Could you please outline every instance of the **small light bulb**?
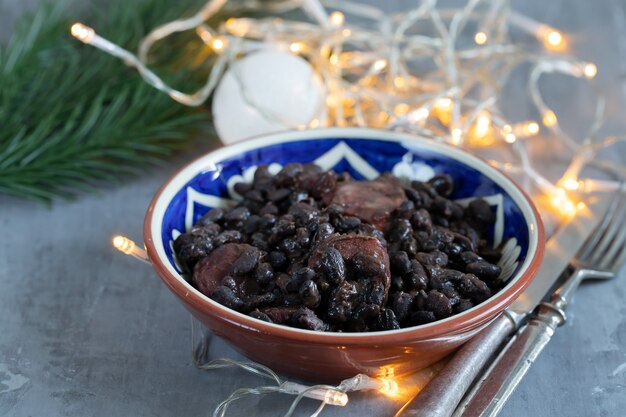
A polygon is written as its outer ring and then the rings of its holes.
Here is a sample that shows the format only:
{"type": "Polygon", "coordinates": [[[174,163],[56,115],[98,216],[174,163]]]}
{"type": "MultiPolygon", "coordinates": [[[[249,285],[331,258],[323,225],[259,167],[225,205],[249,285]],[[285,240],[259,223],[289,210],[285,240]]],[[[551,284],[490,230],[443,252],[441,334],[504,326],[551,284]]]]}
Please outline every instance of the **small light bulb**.
{"type": "Polygon", "coordinates": [[[296,54],[302,52],[304,48],[304,44],[301,42],[293,42],[295,43],[291,43],[289,47],[290,51],[296,54]]]}
{"type": "Polygon", "coordinates": [[[113,238],[112,242],[114,247],[118,250],[126,254],[130,254],[135,246],[135,243],[131,240],[123,236],[119,235],[113,238]]]}
{"type": "Polygon", "coordinates": [[[490,125],[490,119],[488,115],[486,114],[483,114],[479,115],[476,122],[476,126],[474,130],[474,135],[480,138],[481,138],[487,135],[489,131],[490,125]]]}
{"type": "Polygon", "coordinates": [[[393,109],[393,112],[397,115],[403,115],[407,113],[410,109],[409,105],[405,103],[400,103],[396,105],[395,105],[393,109]]]}
{"type": "Polygon", "coordinates": [[[406,81],[404,77],[400,76],[396,76],[394,79],[394,84],[396,88],[400,88],[401,89],[406,87],[406,81]]]}
{"type": "Polygon", "coordinates": [[[480,45],[484,45],[487,42],[488,38],[487,34],[484,32],[481,31],[476,33],[474,39],[476,44],[480,45]]]}
{"type": "Polygon", "coordinates": [[[545,126],[550,127],[556,125],[558,120],[554,112],[550,110],[546,110],[548,111],[545,111],[542,117],[542,121],[545,126]]]}
{"type": "Polygon", "coordinates": [[[424,107],[415,110],[411,112],[409,116],[410,120],[414,122],[418,122],[423,121],[427,119],[430,113],[428,109],[424,107]]]}
{"type": "Polygon", "coordinates": [[[329,388],[324,396],[323,400],[326,404],[333,405],[342,406],[346,406],[348,402],[348,395],[342,392],[335,390],[330,390],[329,388]]]}
{"type": "Polygon", "coordinates": [[[587,63],[583,68],[583,72],[586,78],[590,79],[594,78],[597,74],[597,68],[595,64],[591,63],[587,63]]]}
{"type": "Polygon", "coordinates": [[[513,133],[508,133],[506,134],[505,134],[504,138],[506,142],[511,144],[516,142],[517,138],[516,137],[513,133]]]}
{"type": "Polygon", "coordinates": [[[387,61],[384,59],[380,59],[376,61],[375,61],[372,67],[373,67],[374,70],[378,72],[384,69],[387,65],[387,61]]]}
{"type": "Polygon", "coordinates": [[[95,32],[92,28],[85,25],[81,23],[75,23],[71,26],[70,31],[71,35],[86,44],[90,43],[95,36],[95,32]]]}
{"type": "Polygon", "coordinates": [[[462,135],[462,130],[459,128],[455,128],[451,130],[451,139],[453,144],[456,145],[460,144],[462,135]]]}
{"type": "Polygon", "coordinates": [[[528,122],[525,127],[526,132],[531,135],[535,135],[539,132],[540,128],[537,122],[532,121],[534,122],[528,122]]]}
{"type": "Polygon", "coordinates": [[[505,124],[502,128],[502,132],[506,134],[513,132],[511,131],[513,130],[511,125],[509,124],[505,124]]]}
{"type": "Polygon", "coordinates": [[[572,191],[574,191],[580,188],[580,182],[577,180],[573,178],[569,178],[562,181],[561,182],[561,186],[566,189],[572,191]]]}
{"type": "Polygon", "coordinates": [[[453,103],[451,99],[447,97],[443,97],[436,100],[436,101],[433,107],[433,113],[438,120],[444,125],[446,126],[450,124],[452,116],[453,103]]]}
{"type": "Polygon", "coordinates": [[[342,36],[347,37],[348,37],[352,34],[351,30],[346,28],[341,31],[342,36]]]}
{"type": "Polygon", "coordinates": [[[226,44],[225,40],[221,38],[214,38],[210,40],[210,45],[212,49],[216,52],[221,52],[224,48],[226,44]]]}
{"type": "Polygon", "coordinates": [[[393,379],[389,378],[380,379],[382,386],[378,391],[383,394],[389,397],[396,397],[399,393],[399,386],[397,382],[393,379]]]}
{"type": "Polygon", "coordinates": [[[344,14],[338,11],[335,11],[331,13],[330,17],[330,21],[333,26],[338,27],[342,26],[345,20],[345,18],[344,14]]]}
{"type": "Polygon", "coordinates": [[[555,30],[551,30],[546,36],[546,41],[551,45],[556,47],[562,44],[563,38],[560,32],[559,32],[555,30]]]}

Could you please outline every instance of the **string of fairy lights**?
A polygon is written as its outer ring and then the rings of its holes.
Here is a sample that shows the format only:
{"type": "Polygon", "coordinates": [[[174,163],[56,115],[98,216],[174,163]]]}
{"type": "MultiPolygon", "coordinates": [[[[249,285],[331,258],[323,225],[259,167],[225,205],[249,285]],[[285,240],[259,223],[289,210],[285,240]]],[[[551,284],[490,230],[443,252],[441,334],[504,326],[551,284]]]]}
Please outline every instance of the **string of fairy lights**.
{"type": "MultiPolygon", "coordinates": [[[[604,121],[605,99],[595,78],[598,70],[595,65],[567,54],[569,38],[556,29],[513,10],[510,0],[468,0],[464,8],[439,8],[436,0],[422,0],[415,8],[396,14],[386,14],[379,8],[347,0],[291,0],[273,1],[245,0],[229,3],[224,0],[210,0],[193,16],[168,23],[156,28],[141,41],[136,55],[98,35],[92,28],[77,22],[70,32],[78,39],[122,60],[136,69],[146,82],[184,105],[195,106],[203,104],[215,92],[228,69],[244,57],[265,50],[276,50],[304,58],[323,83],[325,99],[305,124],[284,127],[314,128],[322,126],[352,126],[397,129],[411,132],[479,153],[483,150],[493,150],[499,156],[488,161],[500,169],[523,177],[528,188],[535,186],[561,216],[574,216],[589,193],[616,190],[617,182],[583,177],[583,170],[591,164],[616,176],[626,176],[626,169],[596,158],[601,150],[626,140],[624,135],[601,137],[599,133],[604,121]],[[216,58],[205,84],[193,93],[182,92],[168,85],[149,69],[149,53],[154,44],[174,33],[193,29],[216,58]],[[588,83],[597,95],[592,122],[588,131],[579,138],[570,137],[561,127],[557,114],[546,104],[539,81],[546,74],[556,74],[575,78],[588,83]],[[540,119],[514,123],[509,121],[502,110],[502,92],[513,72],[522,65],[530,65],[528,93],[540,119]],[[568,164],[558,180],[551,181],[535,167],[529,144],[543,140],[559,143],[569,153],[568,164]],[[205,23],[224,7],[231,17],[214,29],[205,23]],[[285,14],[297,10],[305,12],[303,19],[285,18],[285,14]],[[256,11],[271,17],[253,18],[235,16],[256,11]],[[496,152],[504,148],[516,157],[507,161],[496,152]],[[520,34],[537,42],[517,43],[520,34]]],[[[260,365],[226,360],[200,362],[194,349],[194,363],[203,370],[235,366],[274,381],[272,386],[238,389],[215,409],[214,416],[223,416],[229,404],[245,396],[276,392],[292,394],[297,396],[287,414],[291,414],[303,396],[321,400],[316,416],[326,404],[345,405],[348,398],[346,392],[361,389],[376,389],[387,394],[397,391],[398,385],[391,386],[389,380],[357,376],[336,387],[324,386],[305,387],[283,381],[270,370],[260,365]]],[[[233,71],[245,100],[267,119],[282,119],[269,109],[251,99],[238,71],[233,71]]],[[[114,247],[141,260],[149,262],[144,252],[128,239],[119,236],[114,239],[114,247]]]]}
{"type": "MultiPolygon", "coordinates": [[[[139,53],[135,55],[97,35],[94,30],[79,23],[72,26],[71,33],[79,39],[123,60],[137,69],[146,82],[185,105],[196,106],[204,103],[214,91],[228,66],[245,55],[269,48],[275,48],[304,57],[324,82],[326,102],[304,127],[334,126],[361,126],[407,130],[458,146],[470,148],[509,146],[518,159],[514,162],[491,159],[490,163],[505,171],[525,174],[564,216],[576,214],[576,194],[615,189],[616,183],[580,177],[582,170],[591,163],[621,176],[624,170],[605,161],[598,161],[594,158],[601,149],[625,140],[625,136],[597,137],[604,120],[604,100],[594,79],[598,70],[593,63],[579,60],[563,53],[567,48],[567,39],[559,30],[513,11],[509,0],[471,0],[461,9],[439,9],[436,0],[424,0],[417,8],[389,16],[378,8],[350,1],[326,0],[323,5],[317,0],[286,0],[277,2],[243,1],[235,4],[242,11],[260,11],[278,15],[301,8],[312,21],[283,19],[275,16],[263,18],[229,18],[217,28],[211,28],[205,22],[226,5],[226,0],[211,0],[194,16],[162,25],[147,35],[139,45],[139,53]],[[190,95],[169,86],[148,68],[148,54],[154,43],[174,33],[193,29],[218,57],[203,87],[190,95]],[[599,93],[591,128],[582,138],[574,139],[562,130],[557,115],[545,102],[539,86],[540,77],[551,72],[585,80],[599,93]],[[542,120],[509,123],[501,110],[499,95],[514,69],[524,63],[532,64],[527,91],[542,120]],[[550,133],[550,140],[562,143],[571,153],[571,162],[558,181],[552,182],[536,169],[527,150],[529,139],[541,140],[539,136],[544,128],[550,133]],[[510,33],[514,30],[533,36],[543,45],[544,50],[537,52],[527,46],[515,43],[510,33]],[[468,43],[463,35],[468,28],[476,28],[472,42],[468,43]]],[[[275,116],[258,103],[252,103],[268,118],[275,116]]],[[[237,15],[239,10],[231,6],[230,14],[237,15]]]]}

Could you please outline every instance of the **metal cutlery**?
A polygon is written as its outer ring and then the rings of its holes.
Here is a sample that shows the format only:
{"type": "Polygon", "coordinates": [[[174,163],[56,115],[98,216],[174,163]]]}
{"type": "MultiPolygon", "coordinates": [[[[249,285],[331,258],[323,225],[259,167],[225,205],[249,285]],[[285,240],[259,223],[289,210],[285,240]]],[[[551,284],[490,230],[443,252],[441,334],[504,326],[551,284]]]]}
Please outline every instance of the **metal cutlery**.
{"type": "Polygon", "coordinates": [[[537,276],[524,292],[507,310],[480,333],[460,349],[432,381],[415,397],[406,403],[396,416],[433,417],[450,417],[472,383],[488,361],[508,337],[512,335],[543,300],[592,231],[601,222],[599,214],[606,210],[607,204],[606,200],[599,200],[591,207],[587,207],[578,213],[573,219],[563,226],[548,240],[544,258],[537,276]]]}
{"type": "Polygon", "coordinates": [[[557,327],[565,323],[566,319],[565,309],[571,302],[574,292],[584,279],[611,279],[626,261],[626,193],[622,191],[615,195],[604,218],[582,248],[573,262],[575,270],[552,296],[550,301],[540,304],[537,316],[531,319],[528,323],[507,346],[464,399],[453,416],[476,416],[485,417],[497,415],[538,356],[550,340],[557,327]]]}

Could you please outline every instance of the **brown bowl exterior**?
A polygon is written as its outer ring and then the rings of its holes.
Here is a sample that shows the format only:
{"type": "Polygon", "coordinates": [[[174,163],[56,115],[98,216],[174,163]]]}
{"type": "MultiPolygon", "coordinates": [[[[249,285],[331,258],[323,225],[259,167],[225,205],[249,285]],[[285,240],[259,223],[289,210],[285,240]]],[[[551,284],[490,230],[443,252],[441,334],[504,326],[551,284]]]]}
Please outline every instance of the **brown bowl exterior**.
{"type": "Polygon", "coordinates": [[[543,255],[545,244],[544,228],[536,208],[525,192],[509,179],[527,201],[536,219],[537,249],[527,269],[514,283],[479,305],[463,313],[430,324],[397,330],[356,334],[308,331],[264,322],[231,310],[190,289],[169,271],[157,253],[152,233],[152,225],[155,206],[165,188],[180,172],[168,179],[156,194],[146,214],[144,225],[144,240],[148,255],[160,277],[168,287],[181,301],[188,311],[216,335],[222,338],[245,356],[278,372],[302,379],[326,383],[333,383],[361,372],[371,375],[402,375],[417,371],[435,363],[462,345],[492,321],[525,290],[538,271],[543,255]]]}

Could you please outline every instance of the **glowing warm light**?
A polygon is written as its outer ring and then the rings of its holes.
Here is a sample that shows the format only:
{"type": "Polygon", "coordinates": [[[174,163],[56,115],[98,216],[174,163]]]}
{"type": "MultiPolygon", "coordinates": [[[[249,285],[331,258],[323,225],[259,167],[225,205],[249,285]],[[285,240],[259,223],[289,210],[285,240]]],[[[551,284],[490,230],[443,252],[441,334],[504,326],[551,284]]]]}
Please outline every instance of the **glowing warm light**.
{"type": "Polygon", "coordinates": [[[450,124],[452,115],[453,101],[449,98],[445,97],[437,100],[436,101],[433,107],[433,113],[442,124],[446,126],[450,124]]]}
{"type": "Polygon", "coordinates": [[[376,71],[380,71],[384,69],[387,65],[387,61],[384,59],[380,59],[376,61],[375,61],[372,67],[376,71]]]}
{"type": "Polygon", "coordinates": [[[546,38],[545,38],[548,43],[549,44],[553,46],[559,46],[563,42],[563,38],[561,34],[557,31],[553,30],[547,33],[546,38]]]}
{"type": "Polygon", "coordinates": [[[220,38],[213,38],[215,39],[211,39],[209,44],[214,51],[219,52],[223,50],[225,46],[225,40],[224,40],[220,38]]]}
{"type": "Polygon", "coordinates": [[[401,76],[396,76],[394,79],[394,84],[396,88],[402,88],[406,87],[406,80],[401,76]]]}
{"type": "Polygon", "coordinates": [[[554,112],[550,110],[546,110],[548,111],[545,111],[542,117],[542,121],[545,126],[550,127],[556,125],[557,121],[558,121],[556,116],[554,112]]]}
{"type": "Polygon", "coordinates": [[[123,253],[130,254],[135,246],[135,243],[131,240],[123,236],[119,235],[113,238],[112,242],[114,247],[118,250],[122,251],[123,253]]]}
{"type": "Polygon", "coordinates": [[[568,178],[560,182],[560,185],[567,190],[574,191],[579,189],[581,184],[580,185],[580,181],[577,180],[572,178],[568,178]]]}
{"type": "Polygon", "coordinates": [[[481,31],[476,33],[474,39],[477,45],[483,45],[487,42],[488,38],[487,34],[486,33],[481,31]]]}
{"type": "Polygon", "coordinates": [[[350,29],[343,29],[341,32],[341,34],[345,37],[347,37],[351,35],[352,33],[350,29]]]}
{"type": "Polygon", "coordinates": [[[345,20],[345,18],[344,14],[338,11],[337,11],[330,13],[330,21],[333,26],[338,27],[342,26],[345,20]]]}
{"type": "Polygon", "coordinates": [[[334,390],[327,390],[325,396],[324,394],[323,400],[326,404],[340,406],[346,406],[348,402],[348,395],[342,392],[334,390]]]}
{"type": "Polygon", "coordinates": [[[568,197],[564,188],[559,188],[556,192],[552,199],[552,205],[563,215],[568,216],[573,216],[576,212],[576,205],[568,197]]]}
{"type": "Polygon", "coordinates": [[[388,378],[381,378],[380,381],[382,385],[378,391],[384,395],[393,398],[399,396],[399,387],[398,383],[394,379],[388,378]]]}
{"type": "Polygon", "coordinates": [[[459,128],[455,128],[451,130],[451,140],[454,145],[456,145],[460,144],[462,135],[462,130],[459,128]]]}
{"type": "Polygon", "coordinates": [[[320,123],[320,120],[316,118],[317,119],[313,119],[309,124],[310,129],[311,128],[315,128],[319,127],[320,123]]]}
{"type": "Polygon", "coordinates": [[[227,19],[225,23],[225,27],[228,32],[236,36],[242,37],[246,35],[250,29],[250,24],[240,19],[232,18],[227,19]]]}
{"type": "Polygon", "coordinates": [[[502,128],[502,132],[505,134],[512,133],[513,128],[512,127],[511,125],[507,124],[505,124],[502,128]]]}
{"type": "Polygon", "coordinates": [[[583,71],[584,74],[586,78],[590,79],[594,78],[597,74],[597,69],[596,65],[592,63],[589,63],[584,66],[583,71]]]}
{"type": "Polygon", "coordinates": [[[516,142],[517,138],[513,133],[509,133],[505,134],[504,138],[506,142],[511,144],[516,142]]]}
{"type": "Polygon", "coordinates": [[[486,136],[489,132],[490,126],[490,120],[489,116],[485,114],[480,114],[482,115],[479,115],[476,121],[476,126],[474,130],[474,134],[478,137],[482,137],[486,136]]]}
{"type": "Polygon", "coordinates": [[[409,112],[410,108],[408,104],[404,103],[400,103],[395,106],[394,105],[393,112],[398,115],[403,115],[409,112]]]}
{"type": "Polygon", "coordinates": [[[291,43],[289,47],[290,51],[297,54],[298,53],[302,52],[304,48],[304,44],[301,42],[293,42],[295,43],[291,43]]]}
{"type": "Polygon", "coordinates": [[[339,56],[336,54],[332,54],[334,55],[330,56],[329,60],[332,65],[337,65],[339,61],[339,56]]]}
{"type": "Polygon", "coordinates": [[[580,202],[576,204],[578,205],[576,206],[579,211],[584,210],[586,206],[584,202],[580,202]]]}
{"type": "Polygon", "coordinates": [[[430,113],[430,112],[427,108],[423,107],[422,107],[411,112],[409,116],[410,120],[414,122],[418,122],[423,121],[427,119],[430,113]]]}
{"type": "Polygon", "coordinates": [[[151,263],[151,262],[145,251],[137,246],[135,242],[123,236],[119,235],[112,238],[112,243],[115,248],[123,253],[134,257],[142,261],[147,263],[151,263]]]}
{"type": "Polygon", "coordinates": [[[538,133],[539,133],[540,128],[537,122],[532,121],[534,122],[530,122],[526,123],[525,128],[526,132],[531,135],[535,135],[538,133]]]}
{"type": "Polygon", "coordinates": [[[95,30],[81,23],[75,23],[71,26],[70,31],[71,35],[83,42],[87,44],[91,42],[91,41],[95,35],[95,30]]]}

